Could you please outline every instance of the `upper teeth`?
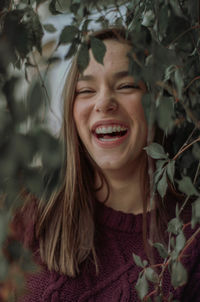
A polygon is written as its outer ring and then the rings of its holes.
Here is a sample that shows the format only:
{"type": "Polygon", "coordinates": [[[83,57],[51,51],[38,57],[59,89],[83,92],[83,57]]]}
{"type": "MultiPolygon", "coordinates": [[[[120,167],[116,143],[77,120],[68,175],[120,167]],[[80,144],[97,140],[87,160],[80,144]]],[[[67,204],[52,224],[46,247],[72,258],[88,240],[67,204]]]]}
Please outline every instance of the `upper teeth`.
{"type": "Polygon", "coordinates": [[[111,126],[100,126],[95,129],[96,134],[103,134],[115,132],[119,132],[127,130],[128,129],[124,126],[117,125],[113,125],[111,126]]]}

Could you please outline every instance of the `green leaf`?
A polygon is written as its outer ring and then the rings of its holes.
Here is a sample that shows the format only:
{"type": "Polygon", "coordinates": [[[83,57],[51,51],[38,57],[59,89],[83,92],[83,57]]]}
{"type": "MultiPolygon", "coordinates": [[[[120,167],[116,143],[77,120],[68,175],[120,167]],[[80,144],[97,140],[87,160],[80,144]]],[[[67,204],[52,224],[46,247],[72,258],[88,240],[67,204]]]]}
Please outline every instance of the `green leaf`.
{"type": "Polygon", "coordinates": [[[73,14],[77,15],[75,14],[80,15],[80,11],[82,11],[82,7],[80,7],[80,3],[74,3],[70,6],[70,10],[73,14]]]}
{"type": "Polygon", "coordinates": [[[177,181],[178,183],[179,190],[184,193],[188,196],[193,196],[191,195],[200,196],[200,194],[196,189],[193,184],[190,178],[191,177],[185,176],[184,175],[180,181],[177,181]]]}
{"type": "Polygon", "coordinates": [[[4,28],[4,34],[10,39],[8,40],[11,45],[10,51],[14,53],[9,54],[15,56],[12,58],[16,61],[16,55],[22,59],[26,58],[33,48],[36,47],[41,54],[42,50],[41,43],[43,35],[43,29],[40,21],[38,16],[30,6],[28,6],[24,9],[19,9],[11,10],[6,14],[4,28]]]}
{"type": "Polygon", "coordinates": [[[159,170],[163,168],[163,166],[169,161],[166,159],[164,160],[157,160],[156,162],[156,166],[157,170],[159,170]]]}
{"type": "Polygon", "coordinates": [[[187,272],[185,268],[184,267],[181,262],[175,262],[172,264],[171,281],[171,282],[173,286],[175,289],[185,284],[186,284],[187,280],[187,272]]]}
{"type": "Polygon", "coordinates": [[[139,297],[141,300],[145,297],[148,292],[148,284],[145,274],[144,274],[140,277],[139,277],[135,286],[135,288],[139,297]]]}
{"type": "Polygon", "coordinates": [[[164,172],[164,168],[160,168],[158,169],[157,169],[155,173],[154,178],[155,185],[157,185],[162,176],[164,172]]]}
{"type": "Polygon", "coordinates": [[[200,198],[197,199],[197,200],[192,203],[192,218],[191,223],[193,229],[197,223],[200,223],[200,198]]]}
{"type": "Polygon", "coordinates": [[[146,150],[147,154],[154,159],[168,159],[168,155],[165,152],[163,146],[157,143],[151,143],[151,144],[143,149],[146,150]]]}
{"type": "Polygon", "coordinates": [[[156,243],[153,244],[153,245],[157,250],[160,256],[164,259],[168,257],[168,253],[166,249],[163,244],[162,244],[158,242],[156,243]]]}
{"type": "Polygon", "coordinates": [[[166,167],[167,169],[167,174],[172,184],[174,184],[174,180],[175,166],[175,160],[170,160],[166,167]]]}
{"type": "Polygon", "coordinates": [[[144,266],[144,265],[140,257],[140,256],[137,255],[133,253],[133,257],[134,261],[136,264],[138,266],[143,268],[144,266]]]}
{"type": "Polygon", "coordinates": [[[177,89],[179,99],[183,98],[182,97],[182,92],[184,85],[183,77],[181,73],[179,68],[178,67],[175,71],[174,77],[177,89]]]}
{"type": "Polygon", "coordinates": [[[145,261],[144,259],[143,264],[144,267],[148,265],[148,261],[146,259],[145,261]]]}
{"type": "Polygon", "coordinates": [[[77,51],[78,46],[79,42],[79,41],[80,40],[75,38],[72,42],[72,44],[70,46],[68,51],[65,56],[65,60],[70,59],[77,51]]]}
{"type": "Polygon", "coordinates": [[[163,97],[163,95],[160,99],[159,105],[156,109],[156,119],[160,128],[166,133],[170,133],[172,131],[174,124],[174,101],[172,97],[163,97]]]}
{"type": "Polygon", "coordinates": [[[160,179],[157,184],[157,190],[162,198],[165,196],[167,189],[168,185],[167,181],[166,170],[164,170],[162,177],[160,179]]]}
{"type": "Polygon", "coordinates": [[[168,24],[168,12],[169,10],[168,5],[163,4],[163,5],[159,11],[158,17],[159,25],[159,30],[160,34],[164,35],[166,31],[168,24]]]}
{"type": "Polygon", "coordinates": [[[33,83],[32,87],[31,85],[28,92],[27,103],[28,114],[32,117],[37,114],[42,105],[44,105],[44,93],[43,89],[40,84],[38,80],[37,82],[33,83]]]}
{"type": "Polygon", "coordinates": [[[82,31],[83,32],[87,32],[88,31],[88,27],[89,23],[93,20],[91,19],[86,19],[83,24],[81,29],[82,31]]]}
{"type": "Polygon", "coordinates": [[[174,250],[175,246],[175,237],[172,236],[170,239],[170,245],[174,250]]]}
{"type": "Polygon", "coordinates": [[[44,190],[44,186],[43,179],[41,172],[42,171],[38,171],[35,169],[28,169],[30,170],[26,171],[25,177],[27,177],[24,180],[24,184],[28,190],[36,196],[41,196],[41,194],[44,190]]]}
{"type": "Polygon", "coordinates": [[[90,37],[91,41],[91,47],[93,55],[97,62],[98,62],[103,65],[103,59],[106,52],[106,47],[104,43],[100,40],[94,37],[90,37]]]}
{"type": "Polygon", "coordinates": [[[155,118],[155,103],[153,98],[151,94],[150,93],[146,93],[142,98],[142,105],[144,110],[145,116],[146,119],[149,126],[152,126],[154,124],[155,118]]]}
{"type": "Polygon", "coordinates": [[[49,9],[53,16],[54,15],[60,14],[62,13],[58,11],[56,7],[56,4],[57,0],[51,0],[51,2],[49,4],[49,9]]]}
{"type": "Polygon", "coordinates": [[[154,183],[156,186],[156,188],[160,180],[161,182],[161,183],[162,184],[158,185],[162,187],[163,186],[161,179],[161,178],[165,176],[163,176],[164,172],[166,175],[166,163],[168,162],[167,158],[166,160],[157,160],[156,163],[156,168],[157,168],[154,174],[154,183]]]}
{"type": "Polygon", "coordinates": [[[88,45],[85,43],[83,43],[80,48],[78,55],[78,57],[77,62],[79,71],[82,72],[86,69],[89,63],[89,54],[88,45]]]}
{"type": "Polygon", "coordinates": [[[176,218],[171,219],[168,224],[168,232],[177,235],[179,234],[182,228],[183,224],[183,223],[180,219],[179,217],[174,217],[176,218]]]}
{"type": "Polygon", "coordinates": [[[129,71],[128,69],[129,74],[133,76],[135,83],[136,83],[142,79],[143,78],[142,75],[142,69],[141,65],[136,62],[137,61],[133,58],[133,54],[132,53],[128,53],[127,56],[129,60],[129,67],[128,65],[129,71]]]}
{"type": "Polygon", "coordinates": [[[153,10],[150,10],[146,11],[143,17],[142,24],[142,25],[147,27],[152,26],[153,26],[155,18],[155,14],[154,14],[153,10]]]}
{"type": "Polygon", "coordinates": [[[0,268],[0,282],[6,281],[5,280],[8,275],[9,269],[9,264],[6,259],[2,254],[1,252],[0,254],[0,265],[1,263],[0,268]]]}
{"type": "Polygon", "coordinates": [[[171,80],[172,75],[174,75],[175,68],[176,68],[174,64],[170,65],[165,69],[164,83],[165,82],[167,82],[170,78],[171,80]]]}
{"type": "Polygon", "coordinates": [[[185,245],[186,240],[183,232],[181,231],[176,238],[176,244],[175,248],[178,253],[182,250],[185,245]]]}
{"type": "Polygon", "coordinates": [[[146,278],[150,281],[154,283],[157,283],[159,281],[158,274],[150,267],[149,267],[145,269],[145,272],[146,278]]]}
{"type": "Polygon", "coordinates": [[[59,44],[66,44],[72,42],[72,41],[76,36],[79,32],[78,28],[74,26],[70,26],[72,25],[68,26],[65,26],[62,31],[59,38],[59,44]]]}
{"type": "Polygon", "coordinates": [[[46,31],[52,33],[56,32],[57,30],[53,24],[44,24],[43,26],[46,31]]]}
{"type": "Polygon", "coordinates": [[[38,136],[38,142],[40,150],[41,159],[43,164],[43,167],[47,167],[50,169],[54,169],[60,167],[61,160],[60,162],[61,156],[61,147],[57,139],[49,134],[48,132],[44,131],[40,131],[40,133],[38,136]],[[48,151],[51,150],[51,152],[48,151]]]}
{"type": "Polygon", "coordinates": [[[197,160],[200,160],[200,145],[196,143],[197,144],[194,144],[192,149],[192,153],[197,160]]]}

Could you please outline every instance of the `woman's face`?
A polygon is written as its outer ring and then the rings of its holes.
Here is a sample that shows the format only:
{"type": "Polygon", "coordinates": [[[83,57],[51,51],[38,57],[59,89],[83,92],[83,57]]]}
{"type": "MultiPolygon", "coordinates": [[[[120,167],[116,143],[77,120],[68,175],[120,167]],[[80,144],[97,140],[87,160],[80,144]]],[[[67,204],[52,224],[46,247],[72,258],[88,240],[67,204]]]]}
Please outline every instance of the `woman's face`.
{"type": "Polygon", "coordinates": [[[144,153],[143,148],[146,144],[147,132],[147,126],[141,101],[142,97],[145,92],[145,87],[144,83],[134,83],[133,77],[128,74],[128,69],[129,61],[126,54],[130,51],[130,46],[126,44],[111,39],[104,41],[107,49],[104,59],[104,65],[98,63],[94,58],[90,50],[90,62],[88,66],[80,77],[77,83],[73,114],[78,133],[82,142],[90,155],[103,172],[110,171],[114,171],[119,172],[137,163],[140,156],[144,153]]]}

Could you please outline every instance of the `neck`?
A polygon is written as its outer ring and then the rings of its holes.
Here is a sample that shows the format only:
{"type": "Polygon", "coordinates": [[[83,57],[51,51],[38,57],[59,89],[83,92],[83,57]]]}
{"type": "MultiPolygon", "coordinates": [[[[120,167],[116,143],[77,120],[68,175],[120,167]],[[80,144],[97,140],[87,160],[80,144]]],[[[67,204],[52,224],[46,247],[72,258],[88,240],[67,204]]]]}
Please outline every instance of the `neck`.
{"type": "MultiPolygon", "coordinates": [[[[124,169],[124,171],[120,170],[121,171],[109,171],[103,172],[108,182],[110,193],[107,202],[106,200],[106,205],[112,208],[123,212],[128,213],[138,214],[143,212],[143,204],[144,194],[142,184],[146,177],[147,172],[145,170],[147,169],[145,163],[144,158],[140,158],[134,166],[134,168],[124,169]]],[[[97,191],[97,199],[100,201],[104,201],[106,197],[107,193],[107,189],[104,183],[102,190],[97,191]]],[[[97,183],[99,181],[97,177],[97,183]]]]}

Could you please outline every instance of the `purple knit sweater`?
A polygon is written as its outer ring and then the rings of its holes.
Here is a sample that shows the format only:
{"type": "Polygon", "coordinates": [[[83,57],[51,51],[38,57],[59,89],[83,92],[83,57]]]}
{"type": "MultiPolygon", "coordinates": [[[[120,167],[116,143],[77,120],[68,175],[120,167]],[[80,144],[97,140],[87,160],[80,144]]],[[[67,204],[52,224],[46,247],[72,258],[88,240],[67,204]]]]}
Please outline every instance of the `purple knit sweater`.
{"type": "MultiPolygon", "coordinates": [[[[98,220],[97,227],[98,241],[97,252],[99,264],[99,275],[95,276],[95,266],[89,258],[82,266],[80,276],[73,278],[43,269],[39,273],[33,274],[27,278],[27,283],[28,293],[19,301],[28,302],[131,302],[140,301],[137,295],[135,288],[136,283],[140,269],[134,264],[132,253],[139,255],[142,259],[146,259],[143,245],[142,234],[142,214],[136,215],[119,212],[98,203],[98,220]]],[[[171,292],[173,293],[175,298],[182,302],[195,302],[200,301],[200,240],[195,239],[190,247],[187,251],[184,258],[184,264],[189,274],[188,283],[175,291],[170,284],[170,276],[167,272],[164,277],[163,291],[166,296],[171,292]]],[[[162,259],[156,255],[156,263],[162,263],[162,259]]]]}

